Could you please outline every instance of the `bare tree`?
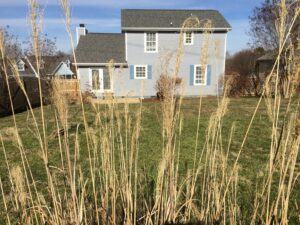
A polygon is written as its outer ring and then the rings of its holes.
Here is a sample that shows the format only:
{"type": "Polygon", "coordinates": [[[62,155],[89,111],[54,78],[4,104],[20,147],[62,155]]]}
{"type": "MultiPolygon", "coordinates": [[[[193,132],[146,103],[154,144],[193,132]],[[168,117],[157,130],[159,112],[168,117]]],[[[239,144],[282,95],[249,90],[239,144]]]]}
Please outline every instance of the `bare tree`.
{"type": "Polygon", "coordinates": [[[256,68],[256,62],[258,58],[264,54],[264,50],[260,48],[254,50],[248,49],[238,52],[228,59],[226,63],[226,74],[234,78],[232,82],[231,95],[254,95],[258,96],[261,92],[261,87],[260,85],[261,81],[257,73],[256,68]]]}
{"type": "MultiPolygon", "coordinates": [[[[52,56],[57,55],[58,52],[56,44],[56,38],[51,38],[46,34],[39,36],[39,45],[40,51],[42,56],[52,56]]],[[[24,44],[26,45],[25,50],[25,54],[28,55],[34,55],[33,47],[32,42],[31,40],[26,40],[24,44]]]]}
{"type": "Polygon", "coordinates": [[[10,58],[11,59],[16,59],[22,56],[22,49],[21,44],[18,39],[18,37],[10,33],[9,32],[9,26],[5,26],[7,27],[0,27],[0,32],[3,33],[4,37],[4,41],[5,53],[6,57],[10,58]]]}
{"type": "MultiPolygon", "coordinates": [[[[262,47],[267,50],[273,50],[278,48],[279,39],[278,32],[278,26],[280,15],[280,0],[264,0],[260,6],[254,8],[252,14],[249,18],[250,24],[250,29],[249,34],[251,38],[251,46],[256,48],[257,47],[262,47]]],[[[291,24],[291,21],[295,13],[294,12],[297,7],[294,5],[297,4],[298,0],[286,0],[287,12],[288,10],[286,21],[287,25],[291,24]]]]}

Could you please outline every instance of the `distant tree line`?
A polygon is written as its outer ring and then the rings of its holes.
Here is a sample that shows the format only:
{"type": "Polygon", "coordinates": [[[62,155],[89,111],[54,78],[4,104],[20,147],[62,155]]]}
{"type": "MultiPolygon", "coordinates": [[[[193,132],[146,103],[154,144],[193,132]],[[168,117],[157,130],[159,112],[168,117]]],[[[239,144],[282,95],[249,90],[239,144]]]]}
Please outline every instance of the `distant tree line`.
{"type": "Polygon", "coordinates": [[[299,4],[299,1],[295,0],[286,0],[284,5],[281,0],[264,0],[260,5],[254,8],[250,17],[249,18],[250,28],[248,33],[250,38],[249,48],[240,51],[227,57],[226,66],[226,77],[231,80],[231,89],[230,94],[235,96],[246,95],[250,95],[261,96],[263,85],[267,76],[270,75],[270,66],[261,68],[269,68],[261,71],[258,65],[258,59],[263,56],[267,55],[274,57],[266,60],[266,63],[275,63],[277,56],[280,55],[280,61],[278,61],[279,66],[280,82],[274,85],[280,85],[281,92],[285,97],[289,96],[290,89],[286,86],[290,86],[287,82],[291,83],[290,74],[292,70],[291,65],[294,61],[296,56],[295,53],[294,44],[298,34],[295,26],[300,23],[297,17],[299,12],[294,11],[296,10],[295,4],[299,4]],[[286,42],[285,42],[284,46],[279,46],[287,36],[286,42]],[[279,54],[280,47],[283,47],[281,53],[279,54]],[[289,27],[293,28],[289,34],[289,27]],[[297,18],[295,23],[295,18],[297,18]]]}

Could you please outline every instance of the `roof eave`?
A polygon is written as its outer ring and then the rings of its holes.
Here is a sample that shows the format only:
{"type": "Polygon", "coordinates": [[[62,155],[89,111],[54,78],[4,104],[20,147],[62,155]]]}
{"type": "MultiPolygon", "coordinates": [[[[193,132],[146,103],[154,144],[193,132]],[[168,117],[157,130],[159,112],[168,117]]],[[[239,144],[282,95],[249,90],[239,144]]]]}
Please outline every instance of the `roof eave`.
{"type": "MultiPolygon", "coordinates": [[[[122,27],[122,31],[180,31],[184,28],[176,27],[170,27],[166,28],[162,27],[122,27]]],[[[203,31],[211,30],[214,31],[223,31],[228,32],[232,30],[232,28],[185,28],[186,30],[203,31]]]]}
{"type": "Polygon", "coordinates": [[[122,66],[122,65],[125,66],[129,64],[127,63],[82,63],[78,62],[76,63],[72,63],[72,65],[79,66],[109,66],[107,65],[122,66]]]}

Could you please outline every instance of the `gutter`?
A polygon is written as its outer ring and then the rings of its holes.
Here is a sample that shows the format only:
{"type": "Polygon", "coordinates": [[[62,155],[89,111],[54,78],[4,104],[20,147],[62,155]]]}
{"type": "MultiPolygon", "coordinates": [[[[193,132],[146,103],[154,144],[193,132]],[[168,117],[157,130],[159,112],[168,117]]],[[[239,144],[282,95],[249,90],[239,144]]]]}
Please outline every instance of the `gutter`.
{"type": "Polygon", "coordinates": [[[178,28],[173,27],[169,28],[155,27],[122,27],[122,31],[156,31],[181,31],[182,29],[187,30],[203,31],[207,30],[220,31],[227,31],[227,32],[232,30],[232,28],[182,28],[178,27],[178,28]]]}
{"type": "Polygon", "coordinates": [[[72,65],[83,66],[106,66],[110,65],[119,66],[126,66],[129,64],[127,63],[72,63],[72,65]]]}

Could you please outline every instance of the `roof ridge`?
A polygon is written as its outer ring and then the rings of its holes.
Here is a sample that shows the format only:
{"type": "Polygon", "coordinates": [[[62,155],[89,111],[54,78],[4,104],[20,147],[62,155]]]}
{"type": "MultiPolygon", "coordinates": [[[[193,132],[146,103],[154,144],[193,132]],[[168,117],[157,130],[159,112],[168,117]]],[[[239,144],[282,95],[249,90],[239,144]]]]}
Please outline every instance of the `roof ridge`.
{"type": "Polygon", "coordinates": [[[121,11],[131,10],[140,11],[215,11],[219,12],[218,10],[214,9],[135,9],[131,8],[133,9],[121,9],[121,11]]]}

